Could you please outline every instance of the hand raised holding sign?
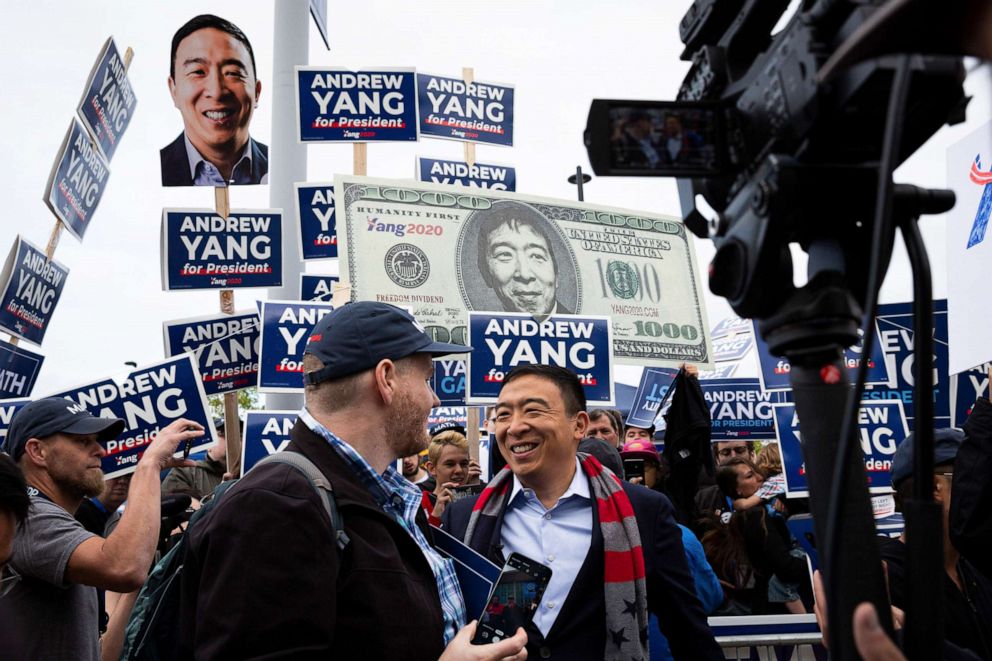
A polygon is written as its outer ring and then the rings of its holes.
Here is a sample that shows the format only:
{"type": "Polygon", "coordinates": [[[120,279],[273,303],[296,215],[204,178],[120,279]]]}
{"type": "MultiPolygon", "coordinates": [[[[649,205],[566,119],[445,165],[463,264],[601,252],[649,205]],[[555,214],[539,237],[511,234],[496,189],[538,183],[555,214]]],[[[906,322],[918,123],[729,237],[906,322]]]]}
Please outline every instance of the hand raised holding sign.
{"type": "Polygon", "coordinates": [[[158,433],[145,450],[138,464],[154,465],[159,470],[181,466],[195,466],[194,462],[188,460],[173,457],[178,448],[180,443],[197,439],[204,435],[204,429],[202,425],[194,421],[183,418],[174,421],[158,433]]]}

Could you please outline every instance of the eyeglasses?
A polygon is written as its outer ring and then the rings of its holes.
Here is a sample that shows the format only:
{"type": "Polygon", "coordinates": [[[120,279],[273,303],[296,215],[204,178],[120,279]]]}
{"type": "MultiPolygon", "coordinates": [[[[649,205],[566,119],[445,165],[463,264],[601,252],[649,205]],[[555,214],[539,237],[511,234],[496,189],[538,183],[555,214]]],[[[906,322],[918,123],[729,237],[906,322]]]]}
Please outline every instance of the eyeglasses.
{"type": "Polygon", "coordinates": [[[742,456],[748,454],[749,450],[749,447],[745,445],[731,448],[725,448],[718,451],[717,455],[721,457],[728,457],[732,455],[740,455],[742,456]]]}
{"type": "Polygon", "coordinates": [[[8,564],[4,566],[4,567],[0,576],[0,598],[1,598],[7,595],[21,579],[21,575],[8,564]]]}

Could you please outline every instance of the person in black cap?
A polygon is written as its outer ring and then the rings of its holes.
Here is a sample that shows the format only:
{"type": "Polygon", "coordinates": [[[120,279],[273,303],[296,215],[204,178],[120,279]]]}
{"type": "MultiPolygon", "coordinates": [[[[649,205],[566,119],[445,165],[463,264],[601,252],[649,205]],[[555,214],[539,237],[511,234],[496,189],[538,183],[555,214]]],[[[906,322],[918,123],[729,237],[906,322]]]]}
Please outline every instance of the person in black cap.
{"type": "Polygon", "coordinates": [[[217,486],[223,481],[223,477],[227,470],[226,458],[227,454],[224,419],[216,418],[214,422],[218,443],[207,448],[205,457],[189,467],[178,467],[171,470],[166,476],[162,483],[162,494],[182,493],[201,500],[208,494],[212,493],[217,486]]]}
{"type": "Polygon", "coordinates": [[[149,444],[138,462],[131,481],[129,505],[116,529],[105,540],[84,529],[72,516],[84,498],[101,494],[105,482],[100,462],[107,454],[102,443],[116,437],[125,428],[124,420],[95,417],[82,406],[63,398],[46,398],[28,404],[14,415],[3,448],[18,463],[27,481],[31,504],[28,517],[19,529],[10,565],[22,578],[4,599],[16,619],[11,625],[21,634],[25,658],[44,659],[53,658],[100,659],[97,589],[127,593],[140,588],[154,559],[160,518],[160,470],[185,463],[172,457],[179,443],[203,435],[201,425],[181,418],[160,431],[149,444]]]}
{"type": "MultiPolygon", "coordinates": [[[[934,458],[933,499],[942,507],[943,517],[941,534],[943,539],[944,574],[942,599],[945,641],[972,652],[984,659],[992,659],[992,582],[963,558],[951,542],[948,523],[951,501],[952,483],[958,451],[964,439],[964,433],[959,429],[941,428],[934,431],[934,458]]],[[[887,565],[890,593],[893,605],[904,610],[907,606],[906,593],[906,554],[904,535],[897,539],[879,537],[881,554],[887,565]]],[[[891,464],[892,485],[894,489],[897,510],[902,511],[907,501],[912,497],[914,479],[914,434],[910,434],[897,448],[891,464]]]]}
{"type": "Polygon", "coordinates": [[[341,551],[328,531],[328,518],[320,497],[306,477],[285,464],[261,464],[251,471],[188,533],[181,593],[179,648],[181,658],[356,658],[422,660],[512,657],[524,648],[524,633],[488,647],[468,644],[475,626],[464,627],[466,612],[453,564],[435,550],[421,505],[421,492],[396,470],[395,461],[427,447],[427,414],[439,403],[430,386],[433,356],[468,352],[470,347],[434,342],[408,312],[387,304],[356,301],[325,315],[311,331],[304,352],[305,401],[285,452],[302,454],[316,466],[333,489],[349,544],[341,551]]]}

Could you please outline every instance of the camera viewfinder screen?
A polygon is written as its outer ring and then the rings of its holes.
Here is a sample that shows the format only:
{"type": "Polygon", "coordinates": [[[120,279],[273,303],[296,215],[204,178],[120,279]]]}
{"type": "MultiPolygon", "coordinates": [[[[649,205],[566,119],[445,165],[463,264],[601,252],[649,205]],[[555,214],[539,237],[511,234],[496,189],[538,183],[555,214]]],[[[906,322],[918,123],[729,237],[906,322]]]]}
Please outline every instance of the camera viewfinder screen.
{"type": "Polygon", "coordinates": [[[497,585],[484,612],[480,618],[480,630],[490,630],[491,634],[501,637],[511,635],[521,626],[532,619],[546,587],[540,579],[533,575],[521,570],[506,566],[498,579],[497,585]]]}
{"type": "Polygon", "coordinates": [[[611,154],[611,169],[618,170],[670,172],[676,176],[681,172],[717,171],[719,167],[717,138],[718,124],[715,109],[691,108],[666,108],[616,105],[609,108],[609,123],[611,154]]]}

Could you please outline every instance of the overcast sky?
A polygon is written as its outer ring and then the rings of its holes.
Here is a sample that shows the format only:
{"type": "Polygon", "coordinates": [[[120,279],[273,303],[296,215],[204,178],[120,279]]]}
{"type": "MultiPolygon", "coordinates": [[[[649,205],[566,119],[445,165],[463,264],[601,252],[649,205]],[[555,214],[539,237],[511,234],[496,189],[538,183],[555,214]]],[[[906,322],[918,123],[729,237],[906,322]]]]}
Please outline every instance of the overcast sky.
{"type": "MultiPolygon", "coordinates": [[[[47,357],[35,395],[124,371],[124,361],[150,363],[163,359],[162,321],[214,313],[218,310],[217,292],[162,292],[160,274],[160,220],[162,207],[212,207],[213,190],[160,187],[158,150],[177,136],[183,127],[167,91],[169,43],[176,28],[197,13],[213,12],[237,23],[253,42],[263,92],[251,133],[266,143],[270,141],[273,2],[176,1],[147,3],[98,0],[76,3],[37,0],[6,4],[0,31],[0,55],[6,63],[0,130],[5,157],[0,164],[5,204],[0,232],[0,252],[7,253],[19,234],[44,249],[55,218],[41,200],[54,157],[79,101],[86,78],[104,40],[113,34],[121,51],[129,45],[136,51],[129,75],[138,100],[134,118],[111,163],[109,183],[83,243],[65,233],[54,256],[71,271],[41,351],[47,357]]],[[[581,136],[591,98],[671,99],[688,67],[679,60],[678,22],[690,3],[684,0],[599,2],[591,0],[471,2],[426,0],[416,4],[370,0],[358,5],[329,0],[331,51],[327,51],[310,22],[310,64],[363,68],[410,66],[428,72],[459,77],[463,66],[474,66],[476,78],[516,85],[515,147],[478,147],[477,160],[515,165],[520,193],[574,199],[576,189],[565,181],[577,164],[589,168],[581,136]]],[[[943,129],[897,173],[897,180],[943,187],[945,149],[989,117],[989,88],[983,71],[968,81],[975,98],[966,125],[943,129]]],[[[656,213],[680,214],[674,179],[596,178],[586,187],[586,201],[656,213]]],[[[462,144],[426,138],[415,144],[371,144],[368,156],[369,176],[411,178],[416,155],[461,159],[462,144]]],[[[352,170],[352,149],[346,145],[310,145],[307,179],[320,182],[352,170]]],[[[935,295],[947,295],[942,219],[931,219],[923,227],[934,269],[935,295]]],[[[883,302],[910,300],[912,291],[905,257],[900,247],[883,290],[883,302]]],[[[268,186],[234,187],[230,201],[234,208],[269,208],[268,186]]],[[[266,290],[236,290],[236,308],[251,308],[266,290]]],[[[730,313],[724,301],[707,297],[711,324],[730,313]]],[[[713,252],[709,242],[695,240],[702,276],[713,252]]],[[[308,262],[308,272],[336,274],[335,261],[308,262]]],[[[629,382],[637,376],[628,371],[620,378],[629,382]]],[[[749,364],[741,373],[757,374],[749,364]]]]}

